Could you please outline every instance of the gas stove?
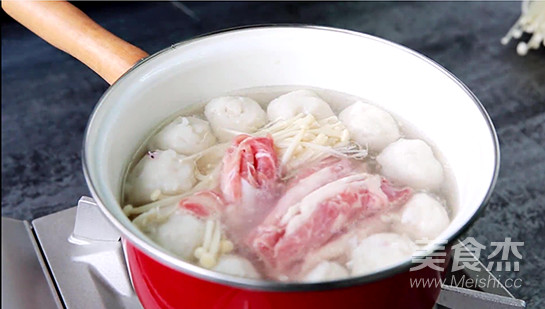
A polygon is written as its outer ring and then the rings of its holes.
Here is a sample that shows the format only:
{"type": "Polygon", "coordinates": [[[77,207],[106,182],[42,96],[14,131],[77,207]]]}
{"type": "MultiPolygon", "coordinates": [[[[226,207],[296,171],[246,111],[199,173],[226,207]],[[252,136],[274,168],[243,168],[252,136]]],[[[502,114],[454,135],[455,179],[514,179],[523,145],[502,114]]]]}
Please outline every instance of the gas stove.
{"type": "MultiPolygon", "coordinates": [[[[88,197],[81,197],[77,206],[27,222],[2,217],[2,308],[40,308],[99,309],[106,308],[143,308],[133,289],[127,269],[119,234],[115,228],[108,222],[92,199],[88,197]]],[[[451,273],[450,276],[466,276],[470,278],[489,278],[488,282],[495,282],[480,290],[475,290],[443,284],[436,308],[483,308],[506,309],[526,308],[525,302],[514,297],[466,248],[466,254],[472,256],[481,271],[464,270],[451,273]]]]}

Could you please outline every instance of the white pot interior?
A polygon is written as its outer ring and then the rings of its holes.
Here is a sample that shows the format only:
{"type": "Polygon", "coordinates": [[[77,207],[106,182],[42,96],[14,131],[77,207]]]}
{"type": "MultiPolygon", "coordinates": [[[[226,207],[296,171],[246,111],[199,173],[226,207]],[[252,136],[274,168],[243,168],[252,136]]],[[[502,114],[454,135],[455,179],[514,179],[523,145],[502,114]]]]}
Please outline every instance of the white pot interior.
{"type": "MultiPolygon", "coordinates": [[[[190,41],[168,49],[142,63],[119,80],[103,97],[89,125],[85,143],[85,160],[87,177],[94,196],[105,207],[107,215],[126,236],[143,236],[123,214],[120,203],[122,179],[126,168],[134,153],[152,129],[174,113],[193,104],[239,89],[255,87],[294,85],[330,89],[367,99],[410,122],[440,149],[453,173],[458,191],[458,208],[450,225],[439,238],[449,238],[459,230],[472,218],[486,198],[495,179],[498,159],[496,137],[488,117],[471,93],[450,75],[427,59],[407,49],[377,38],[346,31],[322,28],[298,27],[263,27],[226,32],[190,41]]],[[[135,241],[138,246],[159,249],[146,241],[135,241]]],[[[162,257],[175,261],[164,252],[162,257]]]]}

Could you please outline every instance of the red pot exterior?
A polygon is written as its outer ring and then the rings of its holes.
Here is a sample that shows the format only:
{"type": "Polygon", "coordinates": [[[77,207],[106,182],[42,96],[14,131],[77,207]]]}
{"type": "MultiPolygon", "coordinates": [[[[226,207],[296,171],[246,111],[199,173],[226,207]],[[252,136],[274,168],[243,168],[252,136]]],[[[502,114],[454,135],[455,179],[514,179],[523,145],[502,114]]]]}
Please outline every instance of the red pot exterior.
{"type": "MultiPolygon", "coordinates": [[[[208,308],[221,309],[225,308],[266,309],[279,308],[283,309],[292,308],[389,308],[432,308],[436,301],[440,291],[440,284],[427,287],[411,287],[410,282],[420,278],[429,280],[443,278],[444,273],[426,266],[419,270],[400,273],[390,277],[373,282],[354,286],[317,291],[306,291],[284,292],[251,290],[234,287],[197,278],[169,267],[149,256],[133,245],[129,241],[125,241],[126,253],[132,280],[135,290],[142,304],[147,309],[164,308],[193,308],[204,309],[208,308]]],[[[436,264],[442,267],[446,265],[436,264]]]]}

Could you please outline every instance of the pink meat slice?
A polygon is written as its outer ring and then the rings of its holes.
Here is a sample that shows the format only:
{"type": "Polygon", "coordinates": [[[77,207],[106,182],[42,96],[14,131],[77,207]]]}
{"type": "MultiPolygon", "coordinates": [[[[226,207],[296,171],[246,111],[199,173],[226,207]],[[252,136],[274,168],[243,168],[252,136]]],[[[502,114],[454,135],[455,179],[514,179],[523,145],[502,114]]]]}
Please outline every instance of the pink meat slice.
{"type": "Polygon", "coordinates": [[[253,137],[246,135],[240,135],[234,138],[233,144],[227,150],[223,160],[223,165],[221,177],[221,190],[226,201],[230,203],[241,201],[247,189],[266,189],[272,188],[278,177],[278,161],[272,137],[253,137]]]}
{"type": "Polygon", "coordinates": [[[300,201],[306,196],[312,192],[330,182],[337,180],[350,174],[353,170],[352,165],[349,160],[331,157],[321,161],[310,167],[302,170],[292,179],[288,183],[286,192],[278,201],[274,208],[264,221],[263,225],[273,225],[285,214],[289,207],[300,201]]]}
{"type": "Polygon", "coordinates": [[[211,191],[202,191],[183,199],[179,203],[179,207],[190,213],[195,216],[203,219],[215,216],[219,213],[224,204],[224,203],[221,197],[217,192],[211,191]]]}
{"type": "Polygon", "coordinates": [[[397,189],[380,176],[363,173],[345,177],[329,183],[314,191],[289,208],[281,218],[265,222],[257,227],[249,242],[255,253],[265,264],[271,274],[285,274],[302,261],[308,252],[320,247],[333,237],[347,230],[353,224],[359,220],[373,215],[392,206],[401,204],[408,199],[411,192],[409,188],[397,189]]]}
{"type": "Polygon", "coordinates": [[[279,174],[278,158],[273,145],[273,138],[269,137],[253,137],[246,135],[239,135],[234,139],[233,143],[228,149],[223,159],[222,173],[220,180],[220,190],[226,204],[222,212],[222,219],[236,242],[259,224],[274,206],[276,201],[282,190],[279,174]]]}
{"type": "Polygon", "coordinates": [[[326,243],[320,247],[308,253],[305,257],[300,268],[294,269],[291,275],[296,280],[301,280],[305,275],[322,261],[334,261],[344,265],[350,260],[350,254],[353,247],[357,245],[358,241],[376,233],[387,232],[389,229],[389,224],[385,224],[379,216],[371,216],[360,220],[352,225],[347,231],[338,235],[334,236],[326,243]]]}
{"type": "Polygon", "coordinates": [[[332,169],[337,172],[341,172],[343,170],[350,169],[352,167],[350,161],[346,159],[330,156],[306,167],[302,168],[298,170],[294,177],[289,180],[289,188],[290,188],[301,182],[303,180],[311,176],[313,176],[319,171],[326,169],[332,169]],[[334,167],[339,166],[336,168],[334,167]]]}

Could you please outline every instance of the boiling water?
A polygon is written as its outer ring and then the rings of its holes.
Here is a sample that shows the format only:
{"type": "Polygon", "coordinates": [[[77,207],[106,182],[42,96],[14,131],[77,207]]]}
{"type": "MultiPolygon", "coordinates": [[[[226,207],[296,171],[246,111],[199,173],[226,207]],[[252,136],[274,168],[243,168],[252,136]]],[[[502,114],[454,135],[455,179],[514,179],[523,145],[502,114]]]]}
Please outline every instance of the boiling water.
{"type": "MultiPolygon", "coordinates": [[[[314,270],[310,270],[305,266],[312,257],[307,257],[304,262],[298,262],[297,271],[283,269],[279,271],[266,265],[264,258],[249,248],[247,239],[267,216],[282,194],[286,192],[292,178],[297,176],[297,171],[281,181],[282,189],[257,204],[266,210],[248,215],[238,215],[248,222],[234,224],[229,231],[230,220],[224,219],[210,223],[212,220],[200,219],[206,222],[206,227],[194,220],[182,219],[177,222],[172,221],[178,202],[187,197],[181,196],[170,197],[162,194],[157,201],[144,205],[130,205],[125,208],[127,214],[153,241],[157,241],[168,250],[187,260],[208,268],[214,267],[214,263],[205,265],[195,256],[202,256],[195,251],[180,254],[164,243],[169,239],[184,235],[171,229],[186,230],[188,226],[198,228],[210,240],[220,227],[209,227],[221,221],[222,226],[220,246],[229,246],[234,244],[234,248],[225,254],[234,254],[243,258],[245,262],[235,261],[237,266],[233,266],[231,261],[225,262],[227,268],[237,268],[248,269],[253,267],[254,271],[243,271],[231,274],[254,278],[257,277],[275,280],[284,280],[309,281],[308,278],[314,276],[310,281],[333,279],[325,275],[316,277],[315,273],[320,273],[320,267],[327,267],[320,261],[309,261],[308,265],[316,266],[314,270]],[[245,265],[248,261],[252,266],[245,265]]],[[[414,125],[407,122],[400,116],[388,111],[395,119],[399,127],[402,138],[424,140],[433,150],[433,154],[441,163],[445,177],[441,186],[433,190],[421,190],[436,199],[446,208],[448,215],[452,220],[457,208],[457,194],[452,174],[439,149],[414,125]]],[[[303,87],[270,87],[246,89],[225,94],[248,97],[258,102],[265,111],[270,101],[286,93],[303,87]]],[[[370,102],[365,99],[329,90],[310,88],[330,105],[335,115],[354,102],[363,101],[380,107],[380,102],[370,102]]],[[[150,139],[166,125],[179,116],[194,116],[206,120],[203,109],[207,102],[202,102],[189,107],[167,119],[152,132],[135,156],[128,173],[148,151],[147,146],[150,139]]],[[[363,232],[357,235],[372,235],[379,232],[391,232],[391,226],[397,211],[392,214],[384,213],[363,220],[363,232]]],[[[362,160],[349,159],[353,165],[365,166],[365,172],[372,174],[380,174],[380,166],[376,160],[378,153],[371,152],[362,160]]],[[[342,233],[337,233],[330,238],[323,247],[327,249],[312,248],[315,256],[319,257],[328,256],[329,252],[328,243],[334,248],[336,240],[342,240],[342,233]]],[[[352,256],[344,254],[331,260],[347,268],[354,276],[353,264],[357,263],[352,252],[352,256]]],[[[220,160],[229,145],[211,152],[215,161],[220,160]]],[[[211,190],[218,188],[218,182],[211,182],[210,187],[201,189],[211,190]]],[[[211,172],[212,168],[202,167],[197,163],[198,168],[205,173],[211,172]]],[[[229,273],[229,271],[218,266],[220,262],[213,269],[229,273]]],[[[347,277],[343,270],[337,277],[347,277]]],[[[221,259],[221,249],[215,258],[221,259]]],[[[124,197],[130,196],[131,192],[125,192],[124,197]]],[[[306,166],[299,170],[304,170],[306,166]]]]}

